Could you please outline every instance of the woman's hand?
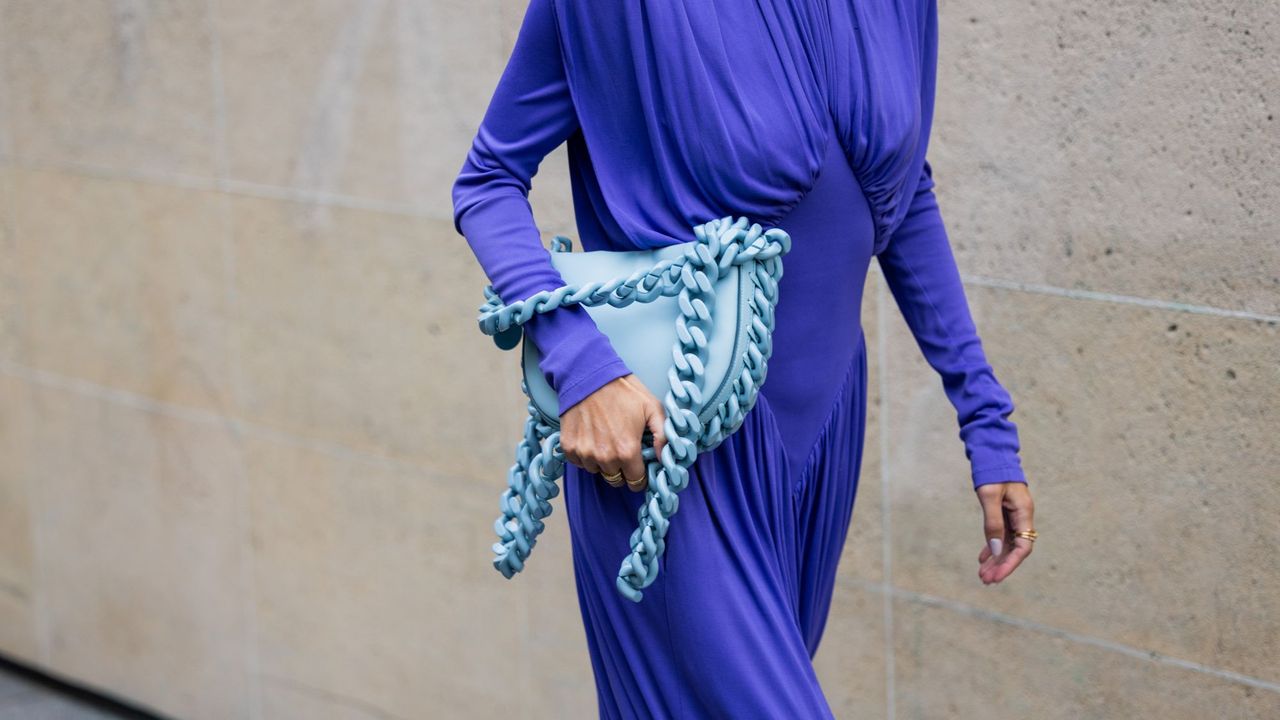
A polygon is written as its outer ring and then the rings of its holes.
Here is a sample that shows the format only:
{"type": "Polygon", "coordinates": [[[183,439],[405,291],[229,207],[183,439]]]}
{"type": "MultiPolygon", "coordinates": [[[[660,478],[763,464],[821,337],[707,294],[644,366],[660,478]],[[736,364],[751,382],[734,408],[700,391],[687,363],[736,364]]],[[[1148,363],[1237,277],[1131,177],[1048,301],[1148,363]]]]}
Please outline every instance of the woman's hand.
{"type": "Polygon", "coordinates": [[[987,540],[978,557],[979,565],[978,576],[986,584],[998,583],[1010,575],[1033,550],[1033,540],[1023,537],[1015,537],[1013,533],[1023,530],[1034,530],[1034,505],[1027,484],[1022,482],[1006,482],[981,485],[976,490],[984,515],[984,530],[987,540]]]}
{"type": "Polygon", "coordinates": [[[567,410],[561,420],[560,445],[567,461],[589,472],[605,475],[623,474],[616,481],[606,480],[613,487],[622,487],[624,482],[631,491],[642,492],[648,487],[646,463],[642,456],[644,431],[647,427],[653,434],[655,451],[659,459],[666,442],[664,427],[666,415],[660,400],[632,373],[610,381],[567,410]]]}

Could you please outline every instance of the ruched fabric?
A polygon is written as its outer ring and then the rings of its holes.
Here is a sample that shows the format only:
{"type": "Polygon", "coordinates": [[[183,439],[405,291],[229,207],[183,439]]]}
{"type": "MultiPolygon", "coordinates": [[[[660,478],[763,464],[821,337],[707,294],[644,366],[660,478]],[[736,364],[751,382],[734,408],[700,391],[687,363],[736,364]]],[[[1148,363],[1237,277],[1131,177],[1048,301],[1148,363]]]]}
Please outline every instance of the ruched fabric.
{"type": "Polygon", "coordinates": [[[866,344],[859,316],[873,233],[870,207],[833,139],[815,187],[783,219],[793,241],[779,285],[774,334],[775,347],[761,395],[737,432],[695,462],[668,535],[662,573],[638,606],[619,598],[611,585],[619,547],[625,548],[643,495],[608,486],[599,476],[572,465],[566,467],[565,504],[570,524],[577,586],[599,691],[601,718],[821,718],[831,714],[811,663],[823,634],[835,584],[837,567],[853,511],[864,444],[868,372],[866,344]],[[637,671],[626,664],[626,648],[643,648],[644,666],[637,671]]]}
{"type": "MultiPolygon", "coordinates": [[[[864,444],[868,356],[860,318],[865,279],[873,256],[915,340],[956,411],[959,438],[970,462],[972,485],[1024,481],[1012,402],[985,358],[933,190],[935,181],[926,153],[933,113],[937,36],[936,0],[707,0],[531,0],[509,60],[453,188],[454,221],[505,303],[562,285],[542,241],[527,198],[539,164],[549,152],[566,142],[579,248],[630,251],[692,240],[692,226],[716,217],[739,216],[787,230],[793,240],[779,288],[773,355],[758,402],[737,432],[695,462],[668,535],[662,573],[637,604],[623,599],[612,585],[644,495],[609,486],[597,475],[566,465],[564,503],[571,530],[575,573],[602,718],[830,717],[811,662],[821,640],[856,494],[864,444]]],[[[575,306],[536,316],[524,328],[542,352],[542,370],[559,395],[562,413],[629,370],[583,308],[575,306]]]]}

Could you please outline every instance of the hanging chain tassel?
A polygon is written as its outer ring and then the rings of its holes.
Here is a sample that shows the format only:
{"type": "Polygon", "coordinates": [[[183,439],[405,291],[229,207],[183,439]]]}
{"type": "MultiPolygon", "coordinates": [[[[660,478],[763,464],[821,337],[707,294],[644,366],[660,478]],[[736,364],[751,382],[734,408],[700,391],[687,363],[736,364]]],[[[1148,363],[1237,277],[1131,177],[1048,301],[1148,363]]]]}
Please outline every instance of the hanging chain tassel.
{"type": "MultiPolygon", "coordinates": [[[[742,425],[767,376],[779,282],[783,273],[781,257],[791,249],[790,235],[776,228],[767,231],[743,218],[724,217],[693,227],[697,242],[688,243],[684,254],[628,276],[540,292],[526,300],[504,305],[491,286],[485,287],[486,303],[480,307],[479,328],[506,350],[515,346],[520,326],[536,315],[571,304],[621,306],[677,295],[676,341],[668,374],[669,388],[664,397],[666,446],[657,458],[651,438],[646,437],[643,450],[649,484],[630,542],[630,552],[623,560],[615,583],[619,593],[637,603],[657,577],[671,519],[678,510],[679,494],[689,483],[689,470],[700,453],[713,449],[742,425]],[[700,419],[708,394],[705,371],[716,302],[715,284],[733,265],[752,275],[754,291],[749,301],[752,311],[744,369],[733,381],[733,391],[706,423],[700,419]]],[[[494,567],[509,579],[522,570],[552,510],[550,500],[561,492],[556,482],[563,476],[565,459],[556,429],[542,421],[524,379],[520,387],[529,399],[524,437],[516,449],[516,461],[508,473],[508,486],[501,496],[502,515],[495,521],[494,567]]],[[[568,237],[555,236],[553,251],[564,251],[572,246],[568,237]]]]}

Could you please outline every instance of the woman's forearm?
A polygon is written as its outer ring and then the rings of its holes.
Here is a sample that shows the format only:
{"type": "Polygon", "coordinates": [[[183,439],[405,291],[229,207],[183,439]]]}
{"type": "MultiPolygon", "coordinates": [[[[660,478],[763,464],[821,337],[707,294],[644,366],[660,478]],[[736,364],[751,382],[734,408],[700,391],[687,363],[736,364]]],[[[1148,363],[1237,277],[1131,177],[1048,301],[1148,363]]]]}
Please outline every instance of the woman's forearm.
{"type": "MultiPolygon", "coordinates": [[[[567,139],[579,126],[565,75],[551,1],[533,0],[528,6],[516,43],[452,189],[454,229],[464,236],[500,298],[507,304],[565,284],[540,239],[528,198],[534,176],[543,158],[567,139]]],[[[610,342],[583,307],[569,306],[535,316],[523,327],[540,351],[542,373],[559,395],[561,414],[604,384],[629,372],[610,342]]]]}
{"type": "Polygon", "coordinates": [[[1009,419],[1015,408],[1011,397],[997,379],[987,360],[972,315],[933,189],[932,170],[926,160],[922,177],[907,215],[883,251],[877,256],[884,278],[926,360],[941,377],[945,393],[957,412],[958,420],[975,487],[993,482],[1026,481],[1019,457],[1020,444],[1016,424],[1009,419]]]}

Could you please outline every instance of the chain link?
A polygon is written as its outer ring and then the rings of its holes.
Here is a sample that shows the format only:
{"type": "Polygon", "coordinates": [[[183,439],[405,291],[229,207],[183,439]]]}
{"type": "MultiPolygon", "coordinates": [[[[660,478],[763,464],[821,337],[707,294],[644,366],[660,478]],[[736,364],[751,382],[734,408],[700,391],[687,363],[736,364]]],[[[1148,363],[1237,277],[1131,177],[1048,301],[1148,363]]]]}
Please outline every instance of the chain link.
{"type": "MultiPolygon", "coordinates": [[[[648,439],[642,449],[648,480],[645,502],[640,507],[628,554],[623,560],[615,583],[620,594],[639,603],[643,590],[656,580],[670,522],[680,506],[678,494],[688,486],[690,468],[700,453],[712,450],[739,428],[754,405],[767,374],[779,284],[783,271],[781,257],[791,249],[791,237],[779,227],[764,231],[760,225],[726,216],[693,227],[696,240],[685,244],[684,253],[627,276],[540,292],[522,301],[504,304],[490,285],[485,288],[486,302],[480,306],[479,327],[488,336],[507,332],[539,314],[570,305],[624,307],[635,302],[651,302],[660,297],[677,296],[676,341],[668,375],[670,387],[663,400],[666,444],[660,459],[648,439]],[[706,423],[699,419],[711,388],[705,387],[708,344],[715,318],[717,281],[734,266],[751,275],[750,319],[743,371],[731,381],[733,390],[706,423]]],[[[502,514],[495,522],[494,567],[509,579],[522,570],[552,510],[550,500],[561,492],[556,482],[564,475],[565,457],[559,443],[560,431],[542,420],[524,379],[520,388],[529,397],[528,418],[500,503],[502,514]]],[[[556,235],[552,251],[571,250],[571,240],[556,235]]]]}

